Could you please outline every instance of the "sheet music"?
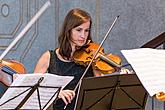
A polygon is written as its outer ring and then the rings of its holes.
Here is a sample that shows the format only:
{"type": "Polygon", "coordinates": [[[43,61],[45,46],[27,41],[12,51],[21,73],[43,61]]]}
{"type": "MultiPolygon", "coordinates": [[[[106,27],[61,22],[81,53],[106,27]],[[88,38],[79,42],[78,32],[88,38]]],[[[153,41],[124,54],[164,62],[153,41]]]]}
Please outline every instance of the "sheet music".
{"type": "Polygon", "coordinates": [[[161,50],[148,48],[142,48],[138,49],[124,50],[121,51],[122,53],[130,64],[131,64],[137,75],[143,85],[148,92],[150,96],[152,96],[160,92],[165,92],[165,50],[161,50]]]}
{"type": "MultiPolygon", "coordinates": [[[[41,77],[44,77],[43,81],[40,84],[40,86],[45,86],[62,87],[62,88],[65,87],[73,78],[74,77],[66,76],[58,76],[53,74],[45,73],[47,74],[42,74],[36,73],[38,74],[17,74],[17,77],[11,85],[12,86],[34,86],[38,81],[41,77]]],[[[41,108],[43,108],[49,100],[54,94],[56,92],[57,92],[58,88],[43,88],[39,87],[40,98],[41,102],[41,108]]],[[[10,88],[10,86],[0,100],[0,105],[6,101],[7,100],[15,96],[28,89],[30,87],[24,88],[10,88]]],[[[21,109],[39,109],[39,104],[38,100],[37,91],[35,91],[27,101],[21,109]]],[[[16,98],[1,106],[0,107],[2,109],[13,109],[17,107],[18,105],[28,93],[31,89],[28,90],[28,91],[16,98]]],[[[45,109],[54,101],[57,95],[57,93],[53,98],[49,103],[45,109]]]]}

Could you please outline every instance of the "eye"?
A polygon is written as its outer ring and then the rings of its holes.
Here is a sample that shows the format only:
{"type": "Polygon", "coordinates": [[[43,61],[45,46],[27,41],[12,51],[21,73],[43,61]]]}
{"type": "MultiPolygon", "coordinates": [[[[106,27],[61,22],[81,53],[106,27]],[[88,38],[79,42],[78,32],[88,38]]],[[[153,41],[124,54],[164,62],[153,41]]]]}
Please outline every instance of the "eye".
{"type": "Polygon", "coordinates": [[[83,29],[78,28],[78,29],[75,30],[79,32],[83,29]]]}
{"type": "Polygon", "coordinates": [[[86,29],[85,32],[89,32],[90,30],[91,29],[86,29]]]}

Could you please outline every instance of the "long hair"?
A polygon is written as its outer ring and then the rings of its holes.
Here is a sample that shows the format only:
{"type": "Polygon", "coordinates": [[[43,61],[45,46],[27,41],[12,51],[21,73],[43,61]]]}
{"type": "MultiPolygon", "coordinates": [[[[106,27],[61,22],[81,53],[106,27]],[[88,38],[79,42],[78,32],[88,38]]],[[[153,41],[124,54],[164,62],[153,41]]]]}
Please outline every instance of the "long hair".
{"type": "MultiPolygon", "coordinates": [[[[58,38],[59,44],[59,48],[60,48],[59,52],[62,57],[66,59],[68,59],[72,56],[71,55],[72,50],[70,42],[71,40],[71,30],[76,27],[81,25],[82,24],[87,22],[90,21],[90,28],[91,30],[92,20],[90,14],[85,11],[82,10],[78,8],[74,9],[73,9],[70,11],[69,12],[66,16],[64,20],[64,23],[63,23],[61,31],[58,38]]],[[[89,29],[89,34],[87,38],[87,41],[90,40],[92,41],[91,35],[91,31],[89,29]]]]}

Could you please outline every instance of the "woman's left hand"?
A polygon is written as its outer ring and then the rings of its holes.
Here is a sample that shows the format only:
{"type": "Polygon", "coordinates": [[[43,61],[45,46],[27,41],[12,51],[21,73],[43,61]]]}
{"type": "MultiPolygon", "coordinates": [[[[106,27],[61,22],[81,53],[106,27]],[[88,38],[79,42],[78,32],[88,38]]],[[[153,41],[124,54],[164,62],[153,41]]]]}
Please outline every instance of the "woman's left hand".
{"type": "Polygon", "coordinates": [[[132,72],[130,70],[126,68],[122,68],[120,71],[120,74],[130,74],[132,72]]]}

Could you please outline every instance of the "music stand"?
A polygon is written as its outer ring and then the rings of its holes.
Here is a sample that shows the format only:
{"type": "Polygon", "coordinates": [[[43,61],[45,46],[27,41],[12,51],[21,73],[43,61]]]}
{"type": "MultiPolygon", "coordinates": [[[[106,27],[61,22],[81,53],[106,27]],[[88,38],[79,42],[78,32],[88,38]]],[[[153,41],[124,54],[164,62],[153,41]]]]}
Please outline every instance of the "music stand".
{"type": "Polygon", "coordinates": [[[139,80],[135,74],[129,74],[127,75],[115,75],[99,77],[89,78],[84,78],[81,83],[81,85],[79,89],[79,92],[76,103],[75,110],[144,110],[145,108],[145,106],[148,95],[146,91],[143,87],[139,80]]]}
{"type": "Polygon", "coordinates": [[[60,76],[59,76],[51,74],[45,73],[47,74],[26,74],[18,75],[18,76],[7,90],[3,96],[0,100],[0,108],[5,109],[33,109],[46,110],[53,101],[57,101],[56,100],[61,88],[70,82],[73,78],[74,77],[60,76]],[[66,81],[63,81],[64,80],[66,81]]]}

